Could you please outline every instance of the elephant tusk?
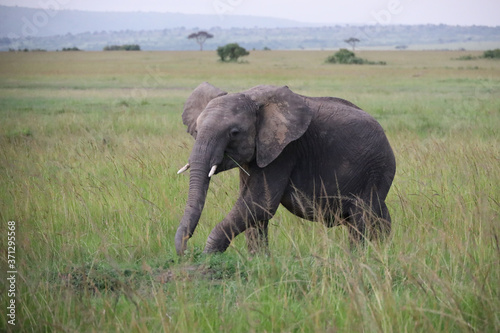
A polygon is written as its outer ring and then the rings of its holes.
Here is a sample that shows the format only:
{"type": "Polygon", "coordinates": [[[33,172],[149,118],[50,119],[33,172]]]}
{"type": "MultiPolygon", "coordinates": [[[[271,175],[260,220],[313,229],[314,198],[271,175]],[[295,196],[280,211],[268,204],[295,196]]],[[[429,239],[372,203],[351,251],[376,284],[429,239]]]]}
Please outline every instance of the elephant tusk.
{"type": "Polygon", "coordinates": [[[190,168],[190,164],[189,163],[187,164],[178,171],[177,174],[180,174],[184,172],[190,168]]]}
{"type": "Polygon", "coordinates": [[[211,178],[214,174],[216,172],[217,166],[218,165],[214,165],[211,169],[208,175],[209,178],[211,178]]]}

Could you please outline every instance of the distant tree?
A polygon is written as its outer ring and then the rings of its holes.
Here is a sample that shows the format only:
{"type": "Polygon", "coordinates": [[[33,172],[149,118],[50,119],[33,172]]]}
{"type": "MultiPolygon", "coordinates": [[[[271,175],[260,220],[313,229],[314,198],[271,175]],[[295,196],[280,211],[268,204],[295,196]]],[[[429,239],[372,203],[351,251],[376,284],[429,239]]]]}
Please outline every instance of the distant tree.
{"type": "Polygon", "coordinates": [[[340,49],[339,51],[334,54],[334,55],[327,58],[327,62],[331,63],[350,64],[358,64],[362,63],[362,59],[356,57],[354,52],[352,52],[346,49],[340,49]]]}
{"type": "Polygon", "coordinates": [[[140,51],[140,46],[137,44],[127,44],[123,45],[115,45],[107,46],[102,49],[105,51],[140,51]]]}
{"type": "Polygon", "coordinates": [[[355,47],[356,43],[360,42],[360,40],[356,38],[352,37],[346,40],[343,41],[351,45],[352,47],[353,52],[355,51],[355,47]]]}
{"type": "Polygon", "coordinates": [[[46,51],[48,50],[39,48],[31,49],[31,50],[27,48],[21,49],[19,47],[18,52],[48,52],[46,51]]]}
{"type": "Polygon", "coordinates": [[[139,51],[141,50],[139,45],[137,44],[125,44],[127,45],[123,45],[123,49],[126,51],[139,51]]]}
{"type": "Polygon", "coordinates": [[[486,58],[496,59],[500,58],[500,49],[496,49],[492,50],[488,50],[483,53],[483,57],[486,58]]]}
{"type": "Polygon", "coordinates": [[[217,49],[217,53],[223,62],[236,62],[238,59],[240,57],[249,55],[249,52],[244,48],[240,46],[236,43],[231,43],[224,46],[218,47],[217,49]]]}
{"type": "Polygon", "coordinates": [[[355,53],[350,51],[346,49],[341,49],[333,55],[328,57],[326,60],[327,63],[351,64],[355,64],[360,65],[364,64],[375,65],[386,65],[386,62],[382,61],[377,62],[369,61],[365,59],[361,58],[355,56],[355,53]]]}
{"type": "Polygon", "coordinates": [[[188,37],[188,39],[195,39],[195,41],[199,44],[201,52],[203,49],[203,45],[207,39],[215,37],[213,35],[205,31],[198,31],[200,32],[190,34],[188,37]]]}
{"type": "Polygon", "coordinates": [[[73,48],[64,48],[61,50],[66,52],[69,51],[81,51],[80,49],[76,47],[71,47],[73,48]]]}

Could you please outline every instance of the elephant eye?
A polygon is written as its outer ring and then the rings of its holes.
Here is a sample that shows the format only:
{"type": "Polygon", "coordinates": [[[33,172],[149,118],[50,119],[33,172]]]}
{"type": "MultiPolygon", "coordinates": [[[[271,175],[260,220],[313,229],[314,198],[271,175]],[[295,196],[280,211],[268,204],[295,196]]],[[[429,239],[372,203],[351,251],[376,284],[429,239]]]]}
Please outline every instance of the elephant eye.
{"type": "Polygon", "coordinates": [[[232,138],[236,138],[240,132],[241,131],[237,128],[232,128],[229,133],[231,139],[232,138]]]}

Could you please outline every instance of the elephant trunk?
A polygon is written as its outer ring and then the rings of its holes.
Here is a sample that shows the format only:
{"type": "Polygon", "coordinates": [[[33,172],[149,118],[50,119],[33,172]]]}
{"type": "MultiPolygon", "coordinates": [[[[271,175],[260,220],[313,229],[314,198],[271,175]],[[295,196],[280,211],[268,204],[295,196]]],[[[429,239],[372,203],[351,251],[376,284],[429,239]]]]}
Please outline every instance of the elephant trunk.
{"type": "Polygon", "coordinates": [[[183,255],[186,248],[187,241],[192,235],[197,226],[199,220],[203,209],[210,180],[208,176],[209,168],[205,166],[197,167],[191,165],[188,199],[185,208],[184,214],[176,233],[175,240],[175,245],[177,253],[179,256],[183,255]]]}
{"type": "MultiPolygon", "coordinates": [[[[197,139],[189,161],[190,175],[188,199],[185,208],[184,214],[176,233],[175,240],[175,245],[178,256],[182,256],[186,248],[187,242],[194,232],[198,223],[204,206],[211,176],[215,173],[217,165],[213,155],[219,155],[213,151],[217,149],[210,149],[209,146],[201,144],[197,139]]],[[[218,145],[212,145],[214,147],[218,145]]]]}

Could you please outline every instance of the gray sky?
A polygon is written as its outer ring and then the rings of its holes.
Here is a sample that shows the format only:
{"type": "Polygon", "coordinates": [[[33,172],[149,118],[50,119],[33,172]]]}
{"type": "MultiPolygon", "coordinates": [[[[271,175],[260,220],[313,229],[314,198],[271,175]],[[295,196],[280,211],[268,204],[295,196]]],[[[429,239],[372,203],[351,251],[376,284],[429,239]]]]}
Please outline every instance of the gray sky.
{"type": "Polygon", "coordinates": [[[500,24],[500,0],[359,0],[355,1],[315,0],[296,1],[288,0],[142,0],[138,1],[126,0],[0,0],[1,5],[87,10],[100,11],[151,11],[188,13],[228,15],[242,15],[265,16],[284,18],[305,22],[330,24],[349,23],[368,24],[372,23],[391,24],[421,24],[482,25],[496,26],[500,24]]]}

